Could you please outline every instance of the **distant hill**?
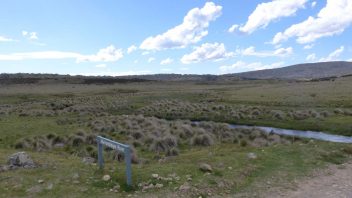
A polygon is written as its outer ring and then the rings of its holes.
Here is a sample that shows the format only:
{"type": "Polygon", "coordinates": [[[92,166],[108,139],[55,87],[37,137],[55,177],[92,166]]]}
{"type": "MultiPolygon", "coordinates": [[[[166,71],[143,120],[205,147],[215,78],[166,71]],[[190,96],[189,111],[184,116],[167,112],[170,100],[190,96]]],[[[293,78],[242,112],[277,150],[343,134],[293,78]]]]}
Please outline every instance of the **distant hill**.
{"type": "Polygon", "coordinates": [[[294,65],[280,68],[263,70],[255,71],[241,73],[231,74],[227,74],[223,76],[236,77],[250,79],[313,79],[331,77],[337,76],[336,77],[352,74],[352,62],[335,61],[337,62],[328,62],[310,63],[294,65]]]}
{"type": "Polygon", "coordinates": [[[24,73],[12,74],[0,74],[0,84],[22,84],[45,83],[60,83],[87,84],[108,84],[137,82],[158,81],[185,81],[208,82],[231,82],[241,80],[270,79],[289,79],[312,80],[317,80],[325,78],[334,78],[348,75],[352,75],[352,62],[326,62],[302,64],[294,65],[280,68],[247,72],[221,75],[212,75],[208,74],[206,75],[184,74],[159,74],[143,75],[121,76],[114,77],[108,76],[75,76],[51,74],[28,74],[24,73]]]}

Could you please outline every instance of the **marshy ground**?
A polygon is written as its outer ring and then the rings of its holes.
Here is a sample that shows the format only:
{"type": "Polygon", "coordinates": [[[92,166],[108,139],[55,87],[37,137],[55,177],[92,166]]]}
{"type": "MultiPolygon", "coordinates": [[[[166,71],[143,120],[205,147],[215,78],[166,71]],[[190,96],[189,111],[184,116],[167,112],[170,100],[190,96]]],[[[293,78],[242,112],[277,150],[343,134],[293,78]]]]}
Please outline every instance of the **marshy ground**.
{"type": "Polygon", "coordinates": [[[290,189],[306,177],[332,164],[343,164],[349,161],[352,153],[350,145],[281,136],[264,132],[254,127],[250,129],[232,129],[225,123],[269,126],[292,129],[321,131],[348,136],[352,136],[352,76],[326,81],[241,80],[232,82],[123,82],[104,84],[45,81],[23,84],[0,84],[0,165],[5,164],[8,156],[15,152],[24,151],[30,154],[39,167],[34,169],[20,169],[0,172],[0,195],[4,197],[58,197],[64,195],[71,197],[112,197],[117,196],[174,197],[210,197],[217,196],[232,197],[237,196],[258,197],[269,194],[271,188],[280,192],[290,189]],[[93,163],[83,163],[81,159],[89,157],[97,158],[95,138],[98,134],[117,141],[129,144],[133,147],[133,186],[128,188],[125,184],[124,169],[123,156],[106,148],[106,167],[102,171],[93,163]],[[204,162],[212,167],[211,172],[201,172],[198,166],[204,162]],[[102,177],[107,174],[113,177],[108,181],[103,181],[102,177]],[[119,184],[119,190],[114,189],[119,184]]]}

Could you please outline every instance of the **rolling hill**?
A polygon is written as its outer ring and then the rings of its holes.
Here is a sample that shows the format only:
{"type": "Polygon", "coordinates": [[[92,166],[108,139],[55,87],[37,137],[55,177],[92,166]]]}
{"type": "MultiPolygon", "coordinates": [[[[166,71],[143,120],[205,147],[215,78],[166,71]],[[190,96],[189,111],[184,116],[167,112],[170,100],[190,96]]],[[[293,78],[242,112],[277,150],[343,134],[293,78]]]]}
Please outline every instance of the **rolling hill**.
{"type": "Polygon", "coordinates": [[[52,74],[28,74],[24,73],[12,74],[0,74],[0,84],[29,84],[41,82],[50,83],[59,83],[57,82],[80,84],[104,84],[125,83],[134,82],[157,81],[182,81],[227,82],[242,80],[269,79],[288,79],[307,80],[328,78],[332,77],[334,78],[348,75],[352,75],[352,62],[335,61],[337,62],[330,62],[310,63],[294,65],[280,68],[254,71],[220,75],[212,75],[208,74],[204,75],[190,74],[159,74],[143,75],[121,76],[111,77],[113,76],[76,76],[52,74]]]}
{"type": "Polygon", "coordinates": [[[234,74],[227,74],[223,76],[236,77],[250,79],[313,79],[331,77],[337,77],[352,74],[352,62],[337,61],[335,62],[328,62],[310,63],[294,65],[280,68],[263,70],[247,72],[234,74]]]}

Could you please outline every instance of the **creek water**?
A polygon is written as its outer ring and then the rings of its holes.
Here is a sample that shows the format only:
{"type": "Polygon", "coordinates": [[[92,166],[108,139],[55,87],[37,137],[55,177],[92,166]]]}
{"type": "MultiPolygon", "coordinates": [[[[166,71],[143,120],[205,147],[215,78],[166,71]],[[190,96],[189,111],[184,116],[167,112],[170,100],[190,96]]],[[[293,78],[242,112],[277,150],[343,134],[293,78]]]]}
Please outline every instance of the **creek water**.
{"type": "MultiPolygon", "coordinates": [[[[260,126],[256,126],[254,127],[262,130],[268,133],[272,133],[282,135],[292,136],[306,138],[320,140],[332,142],[345,143],[352,143],[352,137],[337,135],[330,134],[322,132],[312,131],[293,130],[269,127],[260,126]]],[[[229,124],[230,128],[253,128],[254,126],[239,125],[229,124]]]]}

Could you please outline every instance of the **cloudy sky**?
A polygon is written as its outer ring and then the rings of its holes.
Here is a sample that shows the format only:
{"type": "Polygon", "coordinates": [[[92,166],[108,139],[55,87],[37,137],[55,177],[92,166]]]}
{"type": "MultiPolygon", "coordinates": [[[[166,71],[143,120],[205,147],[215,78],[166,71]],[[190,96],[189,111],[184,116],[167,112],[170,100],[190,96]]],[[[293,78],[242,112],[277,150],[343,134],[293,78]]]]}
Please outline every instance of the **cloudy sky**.
{"type": "Polygon", "coordinates": [[[55,0],[33,0],[29,1],[17,0],[2,0],[0,8],[0,73],[49,73],[95,75],[123,75],[164,73],[221,74],[280,67],[299,63],[340,60],[352,61],[352,0],[252,0],[248,1],[218,0],[211,1],[195,0],[180,0],[176,1],[154,0],[143,1],[133,0],[55,0]]]}

